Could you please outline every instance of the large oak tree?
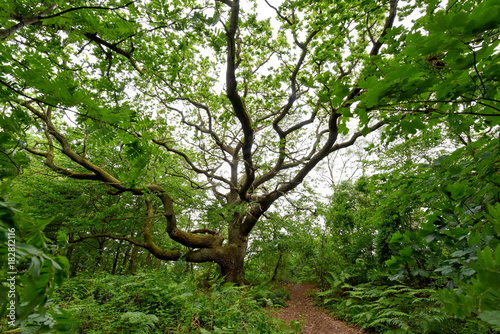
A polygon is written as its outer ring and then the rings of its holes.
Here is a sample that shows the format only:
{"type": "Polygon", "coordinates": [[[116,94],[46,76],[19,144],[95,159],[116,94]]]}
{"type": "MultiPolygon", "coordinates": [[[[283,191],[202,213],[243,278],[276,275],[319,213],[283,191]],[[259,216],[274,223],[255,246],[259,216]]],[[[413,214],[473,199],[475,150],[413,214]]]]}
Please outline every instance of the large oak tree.
{"type": "Polygon", "coordinates": [[[48,168],[65,177],[102,183],[113,197],[127,192],[144,199],[145,215],[141,239],[108,231],[97,234],[80,233],[72,241],[103,237],[125,240],[145,249],[161,260],[218,263],[227,281],[244,283],[244,260],[252,230],[279,199],[294,191],[328,155],[355,144],[359,138],[386,126],[389,140],[449,121],[452,127],[475,126],[476,133],[498,123],[499,98],[498,14],[499,6],[493,1],[452,1],[441,5],[434,1],[327,1],[287,0],[278,5],[272,1],[206,0],[170,1],[23,1],[7,0],[0,18],[0,102],[2,106],[2,166],[14,173],[26,154],[40,158],[48,168]],[[187,187],[205,194],[206,207],[191,209],[198,226],[187,229],[178,212],[189,210],[187,187]],[[186,248],[169,251],[155,242],[154,224],[163,218],[168,236],[186,248]],[[409,14],[422,17],[410,25],[409,14]]]}

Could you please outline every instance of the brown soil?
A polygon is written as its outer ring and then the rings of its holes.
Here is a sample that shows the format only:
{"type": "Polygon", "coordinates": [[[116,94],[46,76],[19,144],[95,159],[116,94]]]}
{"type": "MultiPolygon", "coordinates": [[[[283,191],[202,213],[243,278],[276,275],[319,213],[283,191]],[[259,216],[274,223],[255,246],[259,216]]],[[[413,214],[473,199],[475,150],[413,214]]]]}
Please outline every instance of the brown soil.
{"type": "Polygon", "coordinates": [[[289,288],[291,300],[288,302],[288,306],[277,311],[274,315],[276,318],[284,320],[287,325],[293,320],[298,321],[302,324],[302,329],[301,333],[306,334],[358,334],[363,333],[360,329],[346,324],[333,318],[324,310],[313,305],[313,301],[310,296],[311,292],[316,291],[316,288],[309,284],[294,284],[289,288]]]}

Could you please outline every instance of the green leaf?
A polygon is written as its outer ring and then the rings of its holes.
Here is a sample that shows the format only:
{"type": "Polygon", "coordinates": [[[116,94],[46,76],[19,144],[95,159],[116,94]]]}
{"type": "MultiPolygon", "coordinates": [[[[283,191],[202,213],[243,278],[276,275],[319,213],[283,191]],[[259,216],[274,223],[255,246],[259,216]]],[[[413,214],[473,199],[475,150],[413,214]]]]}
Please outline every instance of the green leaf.
{"type": "Polygon", "coordinates": [[[465,196],[467,192],[467,186],[461,183],[456,183],[449,185],[445,188],[447,192],[451,198],[458,201],[459,200],[465,196]]]}
{"type": "Polygon", "coordinates": [[[479,313],[478,316],[480,319],[486,322],[500,330],[500,310],[496,310],[498,311],[484,311],[479,313]]]}
{"type": "Polygon", "coordinates": [[[485,214],[485,215],[489,222],[493,224],[496,232],[499,237],[500,235],[500,204],[496,202],[495,206],[488,204],[487,211],[489,213],[485,214]]]}
{"type": "Polygon", "coordinates": [[[500,6],[497,1],[493,0],[487,0],[482,2],[472,11],[471,15],[471,19],[469,28],[471,33],[476,34],[488,30],[498,28],[500,25],[500,19],[498,15],[494,15],[500,11],[500,6]]]}
{"type": "Polygon", "coordinates": [[[491,249],[492,248],[487,247],[482,250],[478,250],[478,260],[485,269],[491,270],[495,270],[496,267],[493,253],[491,249]]]}

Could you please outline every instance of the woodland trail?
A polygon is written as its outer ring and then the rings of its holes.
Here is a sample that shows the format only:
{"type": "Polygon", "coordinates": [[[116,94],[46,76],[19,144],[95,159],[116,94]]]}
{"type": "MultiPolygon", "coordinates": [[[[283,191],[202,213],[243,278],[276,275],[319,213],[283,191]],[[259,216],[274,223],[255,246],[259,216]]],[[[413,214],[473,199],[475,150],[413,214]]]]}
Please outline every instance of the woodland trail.
{"type": "Polygon", "coordinates": [[[363,333],[360,329],[346,324],[331,317],[326,311],[314,306],[312,298],[309,296],[311,292],[316,291],[315,287],[309,284],[294,284],[289,288],[291,300],[288,302],[288,306],[275,313],[274,316],[279,319],[284,320],[286,324],[290,324],[291,320],[299,321],[303,324],[301,334],[358,334],[363,333]]]}

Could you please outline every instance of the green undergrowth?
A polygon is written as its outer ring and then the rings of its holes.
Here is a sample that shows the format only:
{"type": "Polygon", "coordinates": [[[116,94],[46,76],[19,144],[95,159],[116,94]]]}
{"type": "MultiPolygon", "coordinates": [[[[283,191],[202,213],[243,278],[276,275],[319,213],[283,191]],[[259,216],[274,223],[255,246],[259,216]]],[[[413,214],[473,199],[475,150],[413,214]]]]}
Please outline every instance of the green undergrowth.
{"type": "Polygon", "coordinates": [[[342,277],[333,274],[331,280],[331,288],[325,291],[317,293],[318,302],[332,311],[333,315],[339,319],[358,326],[370,333],[413,333],[444,334],[448,333],[459,334],[476,334],[499,333],[484,322],[472,320],[462,320],[447,314],[439,300],[437,290],[432,288],[414,288],[401,284],[384,284],[368,283],[356,285],[350,285],[347,281],[348,276],[342,277]]]}
{"type": "Polygon", "coordinates": [[[212,281],[209,288],[206,284],[189,277],[181,277],[168,272],[142,273],[135,275],[114,275],[104,274],[82,275],[68,280],[58,292],[53,302],[72,313],[78,322],[78,333],[213,333],[287,333],[287,328],[271,317],[264,307],[284,305],[287,295],[286,290],[267,285],[261,285],[241,287],[212,281]]]}

